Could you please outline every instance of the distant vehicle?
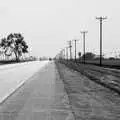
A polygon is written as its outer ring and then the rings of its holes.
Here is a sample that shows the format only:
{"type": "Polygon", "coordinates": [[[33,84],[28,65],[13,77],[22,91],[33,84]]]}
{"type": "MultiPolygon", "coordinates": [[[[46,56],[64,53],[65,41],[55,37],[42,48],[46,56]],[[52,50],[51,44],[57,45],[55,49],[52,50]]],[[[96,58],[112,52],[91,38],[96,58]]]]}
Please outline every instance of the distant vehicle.
{"type": "Polygon", "coordinates": [[[49,58],[49,61],[52,61],[52,58],[49,58]]]}

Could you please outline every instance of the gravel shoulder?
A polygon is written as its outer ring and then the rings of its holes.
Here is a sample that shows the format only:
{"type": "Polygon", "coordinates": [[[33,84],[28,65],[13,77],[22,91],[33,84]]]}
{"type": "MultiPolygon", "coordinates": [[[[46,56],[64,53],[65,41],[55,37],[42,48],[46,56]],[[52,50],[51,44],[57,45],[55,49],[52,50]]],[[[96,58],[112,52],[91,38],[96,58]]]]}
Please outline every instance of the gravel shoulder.
{"type": "Polygon", "coordinates": [[[120,95],[113,91],[100,85],[93,81],[92,81],[87,77],[79,72],[74,71],[71,69],[60,63],[56,63],[57,68],[60,76],[63,81],[65,89],[69,97],[70,102],[73,110],[76,117],[76,120],[120,120],[120,95]]]}

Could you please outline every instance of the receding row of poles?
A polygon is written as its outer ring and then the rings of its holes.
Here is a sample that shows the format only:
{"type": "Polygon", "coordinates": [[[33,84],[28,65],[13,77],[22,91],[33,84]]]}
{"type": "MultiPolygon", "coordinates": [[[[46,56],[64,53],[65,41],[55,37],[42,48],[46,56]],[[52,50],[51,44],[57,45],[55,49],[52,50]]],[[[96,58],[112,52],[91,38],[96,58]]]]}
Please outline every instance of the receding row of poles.
{"type": "MultiPolygon", "coordinates": [[[[68,56],[68,48],[69,50],[70,56],[70,60],[72,60],[72,41],[74,41],[75,44],[75,58],[74,58],[76,62],[77,57],[76,56],[77,56],[76,53],[77,55],[76,50],[76,45],[78,44],[76,44],[78,40],[74,39],[76,40],[69,40],[68,43],[68,45],[70,46],[66,47],[66,51],[64,48],[60,53],[61,54],[57,56],[60,58],[65,58],[65,55],[67,60],[69,59],[68,56]]],[[[107,19],[107,17],[96,17],[96,19],[100,21],[100,67],[102,64],[102,24],[103,20],[107,19]]],[[[82,31],[79,33],[83,34],[83,62],[85,65],[85,53],[86,53],[85,48],[86,46],[85,45],[86,39],[85,41],[86,37],[86,33],[87,35],[88,31],[82,31]]]]}

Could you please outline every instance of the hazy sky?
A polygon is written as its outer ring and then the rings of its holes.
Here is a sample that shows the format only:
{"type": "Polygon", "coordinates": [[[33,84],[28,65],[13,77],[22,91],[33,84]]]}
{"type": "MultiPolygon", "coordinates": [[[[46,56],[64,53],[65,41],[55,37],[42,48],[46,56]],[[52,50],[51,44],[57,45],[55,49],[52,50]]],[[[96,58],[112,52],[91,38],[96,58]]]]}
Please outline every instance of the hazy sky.
{"type": "Polygon", "coordinates": [[[109,18],[103,22],[103,46],[104,52],[109,54],[112,52],[116,51],[120,51],[120,15],[119,13],[120,9],[120,0],[0,0],[0,32],[1,38],[12,32],[18,32],[22,33],[25,38],[31,49],[30,50],[32,55],[41,56],[50,56],[54,57],[61,49],[67,46],[67,41],[75,38],[80,39],[80,40],[77,47],[81,52],[82,50],[82,36],[80,33],[81,30],[88,30],[88,33],[86,37],[86,51],[92,51],[98,53],[99,49],[99,21],[95,19],[97,15],[98,16],[106,16],[109,18]]]}

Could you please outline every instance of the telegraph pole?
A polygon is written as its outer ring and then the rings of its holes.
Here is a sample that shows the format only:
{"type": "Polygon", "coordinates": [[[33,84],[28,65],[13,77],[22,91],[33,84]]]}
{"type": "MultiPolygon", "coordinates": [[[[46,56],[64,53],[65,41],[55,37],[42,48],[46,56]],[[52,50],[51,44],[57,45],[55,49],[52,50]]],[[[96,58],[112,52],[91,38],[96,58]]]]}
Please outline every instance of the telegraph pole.
{"type": "Polygon", "coordinates": [[[61,61],[63,57],[62,52],[61,50],[60,52],[60,59],[61,61]]]}
{"type": "Polygon", "coordinates": [[[83,35],[83,62],[85,65],[85,36],[88,31],[81,31],[81,32],[83,35]]]}
{"type": "Polygon", "coordinates": [[[68,40],[70,52],[70,60],[72,60],[72,46],[71,42],[73,41],[70,40],[69,42],[68,40]]]}
{"type": "Polygon", "coordinates": [[[72,40],[75,42],[75,62],[76,60],[76,42],[79,40],[74,39],[76,40],[72,40]]]}
{"type": "Polygon", "coordinates": [[[107,17],[96,17],[96,20],[97,18],[100,22],[100,66],[102,66],[102,24],[103,20],[107,19],[107,17]]]}
{"type": "Polygon", "coordinates": [[[68,48],[70,47],[66,47],[66,58],[68,61],[68,48]]]}
{"type": "Polygon", "coordinates": [[[63,59],[65,59],[65,49],[62,50],[63,54],[63,59]]]}

